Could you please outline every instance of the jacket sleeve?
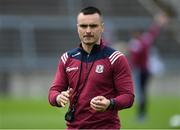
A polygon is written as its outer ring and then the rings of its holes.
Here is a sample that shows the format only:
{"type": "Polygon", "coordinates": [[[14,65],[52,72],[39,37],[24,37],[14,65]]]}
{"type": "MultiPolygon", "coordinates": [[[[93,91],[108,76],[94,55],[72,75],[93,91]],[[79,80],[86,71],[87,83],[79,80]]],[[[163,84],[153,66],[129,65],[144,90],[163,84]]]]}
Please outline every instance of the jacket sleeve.
{"type": "Polygon", "coordinates": [[[49,91],[48,99],[50,104],[53,106],[58,106],[57,101],[56,103],[56,99],[57,95],[59,95],[61,91],[67,90],[68,86],[68,79],[65,71],[65,67],[63,62],[61,61],[63,60],[60,60],[54,79],[50,88],[49,91]]]}
{"type": "Polygon", "coordinates": [[[140,37],[141,42],[145,43],[145,44],[150,46],[150,45],[154,43],[155,40],[159,35],[161,27],[156,23],[153,23],[146,32],[143,33],[140,37]]]}
{"type": "Polygon", "coordinates": [[[131,72],[128,62],[125,56],[123,55],[122,55],[115,61],[112,67],[113,67],[113,77],[115,88],[117,92],[118,96],[114,98],[115,104],[114,109],[120,110],[123,109],[128,108],[132,106],[134,101],[134,87],[131,72]]]}

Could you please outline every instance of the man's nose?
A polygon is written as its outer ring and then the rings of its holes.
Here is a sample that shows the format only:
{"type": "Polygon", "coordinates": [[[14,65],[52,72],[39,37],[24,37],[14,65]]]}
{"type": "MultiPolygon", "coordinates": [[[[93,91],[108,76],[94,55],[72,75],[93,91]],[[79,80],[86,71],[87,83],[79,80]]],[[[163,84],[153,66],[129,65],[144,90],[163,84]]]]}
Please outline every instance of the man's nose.
{"type": "Polygon", "coordinates": [[[91,33],[91,28],[88,26],[86,29],[86,33],[91,33]]]}

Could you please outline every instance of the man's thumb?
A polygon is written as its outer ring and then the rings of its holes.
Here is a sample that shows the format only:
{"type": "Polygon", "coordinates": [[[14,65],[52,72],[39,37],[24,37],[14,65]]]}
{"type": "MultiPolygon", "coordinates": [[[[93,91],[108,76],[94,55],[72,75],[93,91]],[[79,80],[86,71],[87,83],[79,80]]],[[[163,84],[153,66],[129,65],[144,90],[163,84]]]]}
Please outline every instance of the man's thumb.
{"type": "Polygon", "coordinates": [[[72,88],[69,88],[67,91],[68,94],[71,94],[73,90],[72,88]]]}

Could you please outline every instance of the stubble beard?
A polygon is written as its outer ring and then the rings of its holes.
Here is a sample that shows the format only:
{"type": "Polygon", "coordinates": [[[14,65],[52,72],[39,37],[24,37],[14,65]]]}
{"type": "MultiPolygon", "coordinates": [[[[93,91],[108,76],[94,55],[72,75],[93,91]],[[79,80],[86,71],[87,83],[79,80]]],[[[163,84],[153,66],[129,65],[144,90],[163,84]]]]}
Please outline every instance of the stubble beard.
{"type": "Polygon", "coordinates": [[[83,44],[89,48],[93,47],[96,43],[95,41],[93,42],[83,42],[83,44]]]}
{"type": "Polygon", "coordinates": [[[82,43],[83,42],[86,46],[92,46],[97,43],[95,42],[97,41],[93,40],[88,42],[88,40],[87,39],[83,39],[82,43]]]}

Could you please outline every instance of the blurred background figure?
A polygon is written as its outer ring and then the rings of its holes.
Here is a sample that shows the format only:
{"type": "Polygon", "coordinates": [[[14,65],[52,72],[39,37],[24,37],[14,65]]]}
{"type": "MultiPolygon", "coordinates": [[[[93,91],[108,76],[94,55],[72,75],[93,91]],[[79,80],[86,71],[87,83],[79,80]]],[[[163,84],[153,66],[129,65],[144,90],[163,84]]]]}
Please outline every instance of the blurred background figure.
{"type": "MultiPolygon", "coordinates": [[[[132,33],[132,38],[129,42],[129,55],[128,53],[130,64],[131,65],[134,75],[134,77],[136,89],[137,94],[136,94],[138,102],[138,119],[142,121],[145,118],[147,110],[147,90],[148,84],[150,77],[150,70],[152,70],[149,65],[150,63],[150,59],[151,53],[150,55],[151,49],[151,48],[156,38],[158,38],[160,31],[161,28],[165,26],[168,22],[168,18],[167,15],[161,12],[154,16],[154,20],[152,24],[146,32],[140,32],[140,30],[134,30],[130,33],[132,33]]],[[[152,63],[150,64],[155,64],[156,63],[152,63]]]]}

